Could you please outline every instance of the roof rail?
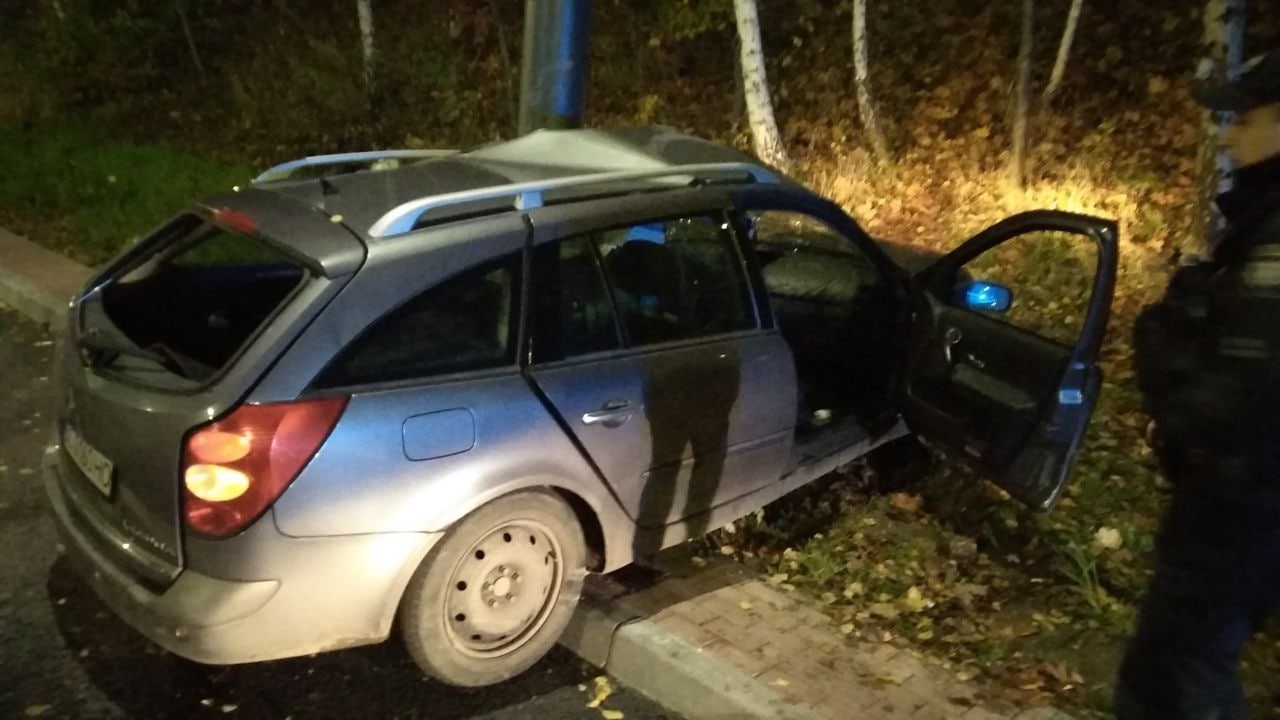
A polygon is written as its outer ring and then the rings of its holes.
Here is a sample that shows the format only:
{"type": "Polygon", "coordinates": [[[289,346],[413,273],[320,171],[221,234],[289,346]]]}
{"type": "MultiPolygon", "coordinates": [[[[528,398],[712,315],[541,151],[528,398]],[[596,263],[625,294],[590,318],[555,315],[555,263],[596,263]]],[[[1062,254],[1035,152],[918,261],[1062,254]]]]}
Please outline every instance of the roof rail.
{"type": "Polygon", "coordinates": [[[678,165],[654,169],[600,172],[480,188],[424,197],[401,204],[384,214],[369,230],[369,236],[376,238],[395,236],[412,231],[422,215],[431,210],[457,204],[513,196],[513,207],[522,211],[543,206],[543,192],[569,187],[669,177],[692,176],[696,179],[710,175],[745,173],[756,183],[777,183],[782,179],[771,170],[755,164],[740,162],[678,165]]]}
{"type": "Polygon", "coordinates": [[[307,167],[319,167],[358,163],[372,164],[378,160],[391,159],[423,159],[454,154],[457,150],[427,150],[395,149],[392,150],[368,151],[310,156],[275,165],[254,178],[253,183],[260,183],[288,179],[296,170],[307,167]]]}

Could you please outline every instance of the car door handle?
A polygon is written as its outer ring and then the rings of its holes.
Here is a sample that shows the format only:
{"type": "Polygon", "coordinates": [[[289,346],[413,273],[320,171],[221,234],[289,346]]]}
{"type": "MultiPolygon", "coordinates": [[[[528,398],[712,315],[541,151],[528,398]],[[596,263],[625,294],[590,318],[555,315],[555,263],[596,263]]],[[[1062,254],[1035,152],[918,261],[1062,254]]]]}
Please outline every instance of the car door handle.
{"type": "Polygon", "coordinates": [[[963,338],[963,332],[958,328],[954,327],[950,327],[945,330],[943,338],[943,349],[947,364],[953,364],[952,350],[954,346],[960,343],[963,338]]]}
{"type": "Polygon", "coordinates": [[[617,399],[608,402],[599,410],[587,412],[582,417],[582,422],[587,425],[601,424],[610,428],[618,427],[627,422],[634,412],[630,409],[630,403],[624,400],[617,399]]]}

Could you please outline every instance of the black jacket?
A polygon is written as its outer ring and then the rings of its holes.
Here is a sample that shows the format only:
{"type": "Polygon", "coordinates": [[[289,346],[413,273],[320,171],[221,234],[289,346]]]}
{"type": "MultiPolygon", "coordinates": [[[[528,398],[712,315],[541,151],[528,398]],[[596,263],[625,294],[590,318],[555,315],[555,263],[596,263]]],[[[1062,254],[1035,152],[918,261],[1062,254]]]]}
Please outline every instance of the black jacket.
{"type": "Polygon", "coordinates": [[[1163,298],[1141,314],[1135,326],[1136,364],[1146,410],[1158,424],[1158,454],[1167,475],[1180,487],[1229,492],[1280,492],[1280,156],[1238,171],[1236,188],[1217,199],[1229,228],[1209,261],[1182,267],[1176,272],[1163,298]]]}

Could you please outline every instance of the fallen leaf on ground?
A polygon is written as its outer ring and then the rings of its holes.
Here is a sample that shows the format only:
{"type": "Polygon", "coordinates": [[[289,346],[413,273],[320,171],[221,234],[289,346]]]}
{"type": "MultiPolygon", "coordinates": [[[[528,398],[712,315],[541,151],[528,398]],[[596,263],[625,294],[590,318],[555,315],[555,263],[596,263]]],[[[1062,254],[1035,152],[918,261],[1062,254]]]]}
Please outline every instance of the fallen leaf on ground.
{"type": "Polygon", "coordinates": [[[1104,550],[1117,550],[1121,548],[1124,543],[1122,535],[1117,529],[1108,527],[1100,527],[1094,537],[1094,544],[1097,549],[1104,550]]]}
{"type": "Polygon", "coordinates": [[[889,497],[890,504],[899,509],[912,513],[917,513],[923,508],[923,500],[918,496],[905,493],[892,493],[889,497]]]}
{"type": "Polygon", "coordinates": [[[913,613],[919,613],[931,605],[931,602],[924,597],[918,587],[912,585],[901,600],[902,607],[907,611],[913,613]]]}
{"type": "Polygon", "coordinates": [[[961,583],[952,590],[952,594],[963,603],[967,605],[977,598],[983,597],[989,592],[989,587],[985,585],[970,583],[961,583]]]}
{"type": "Polygon", "coordinates": [[[947,548],[949,556],[957,560],[969,560],[975,558],[978,554],[978,549],[976,541],[970,538],[964,537],[952,539],[947,548]]]}
{"type": "Polygon", "coordinates": [[[900,615],[900,611],[892,603],[880,602],[871,605],[868,609],[871,613],[882,618],[890,620],[896,619],[900,615]]]}
{"type": "Polygon", "coordinates": [[[24,715],[28,717],[38,717],[43,715],[51,709],[51,705],[30,705],[24,711],[24,715]]]}
{"type": "Polygon", "coordinates": [[[744,600],[739,602],[739,607],[744,610],[751,610],[754,606],[750,601],[744,600]]]}
{"type": "Polygon", "coordinates": [[[621,711],[609,709],[605,709],[601,711],[602,718],[605,720],[622,720],[625,714],[621,711]]]}
{"type": "Polygon", "coordinates": [[[594,695],[592,700],[588,702],[587,707],[592,709],[596,708],[610,696],[613,690],[607,676],[597,676],[594,680],[594,695]]]}

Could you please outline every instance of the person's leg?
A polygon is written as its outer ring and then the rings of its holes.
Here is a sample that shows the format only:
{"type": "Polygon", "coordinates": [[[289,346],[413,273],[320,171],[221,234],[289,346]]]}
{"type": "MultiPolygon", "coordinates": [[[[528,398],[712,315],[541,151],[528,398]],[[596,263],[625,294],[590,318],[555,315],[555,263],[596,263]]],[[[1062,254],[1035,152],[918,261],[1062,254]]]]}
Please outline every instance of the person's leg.
{"type": "Polygon", "coordinates": [[[1248,554],[1249,544],[1231,531],[1231,523],[1241,519],[1201,499],[1175,497],[1161,530],[1157,545],[1157,567],[1141,609],[1138,627],[1122,661],[1115,697],[1115,710],[1118,720],[1243,720],[1248,714],[1237,672],[1238,659],[1253,630],[1253,601],[1248,572],[1239,560],[1248,554]]]}
{"type": "Polygon", "coordinates": [[[1142,607],[1138,629],[1127,650],[1121,667],[1116,696],[1116,713],[1119,720],[1235,720],[1248,717],[1237,673],[1239,656],[1250,636],[1252,628],[1247,607],[1224,603],[1191,589],[1181,588],[1158,571],[1142,607]]]}

